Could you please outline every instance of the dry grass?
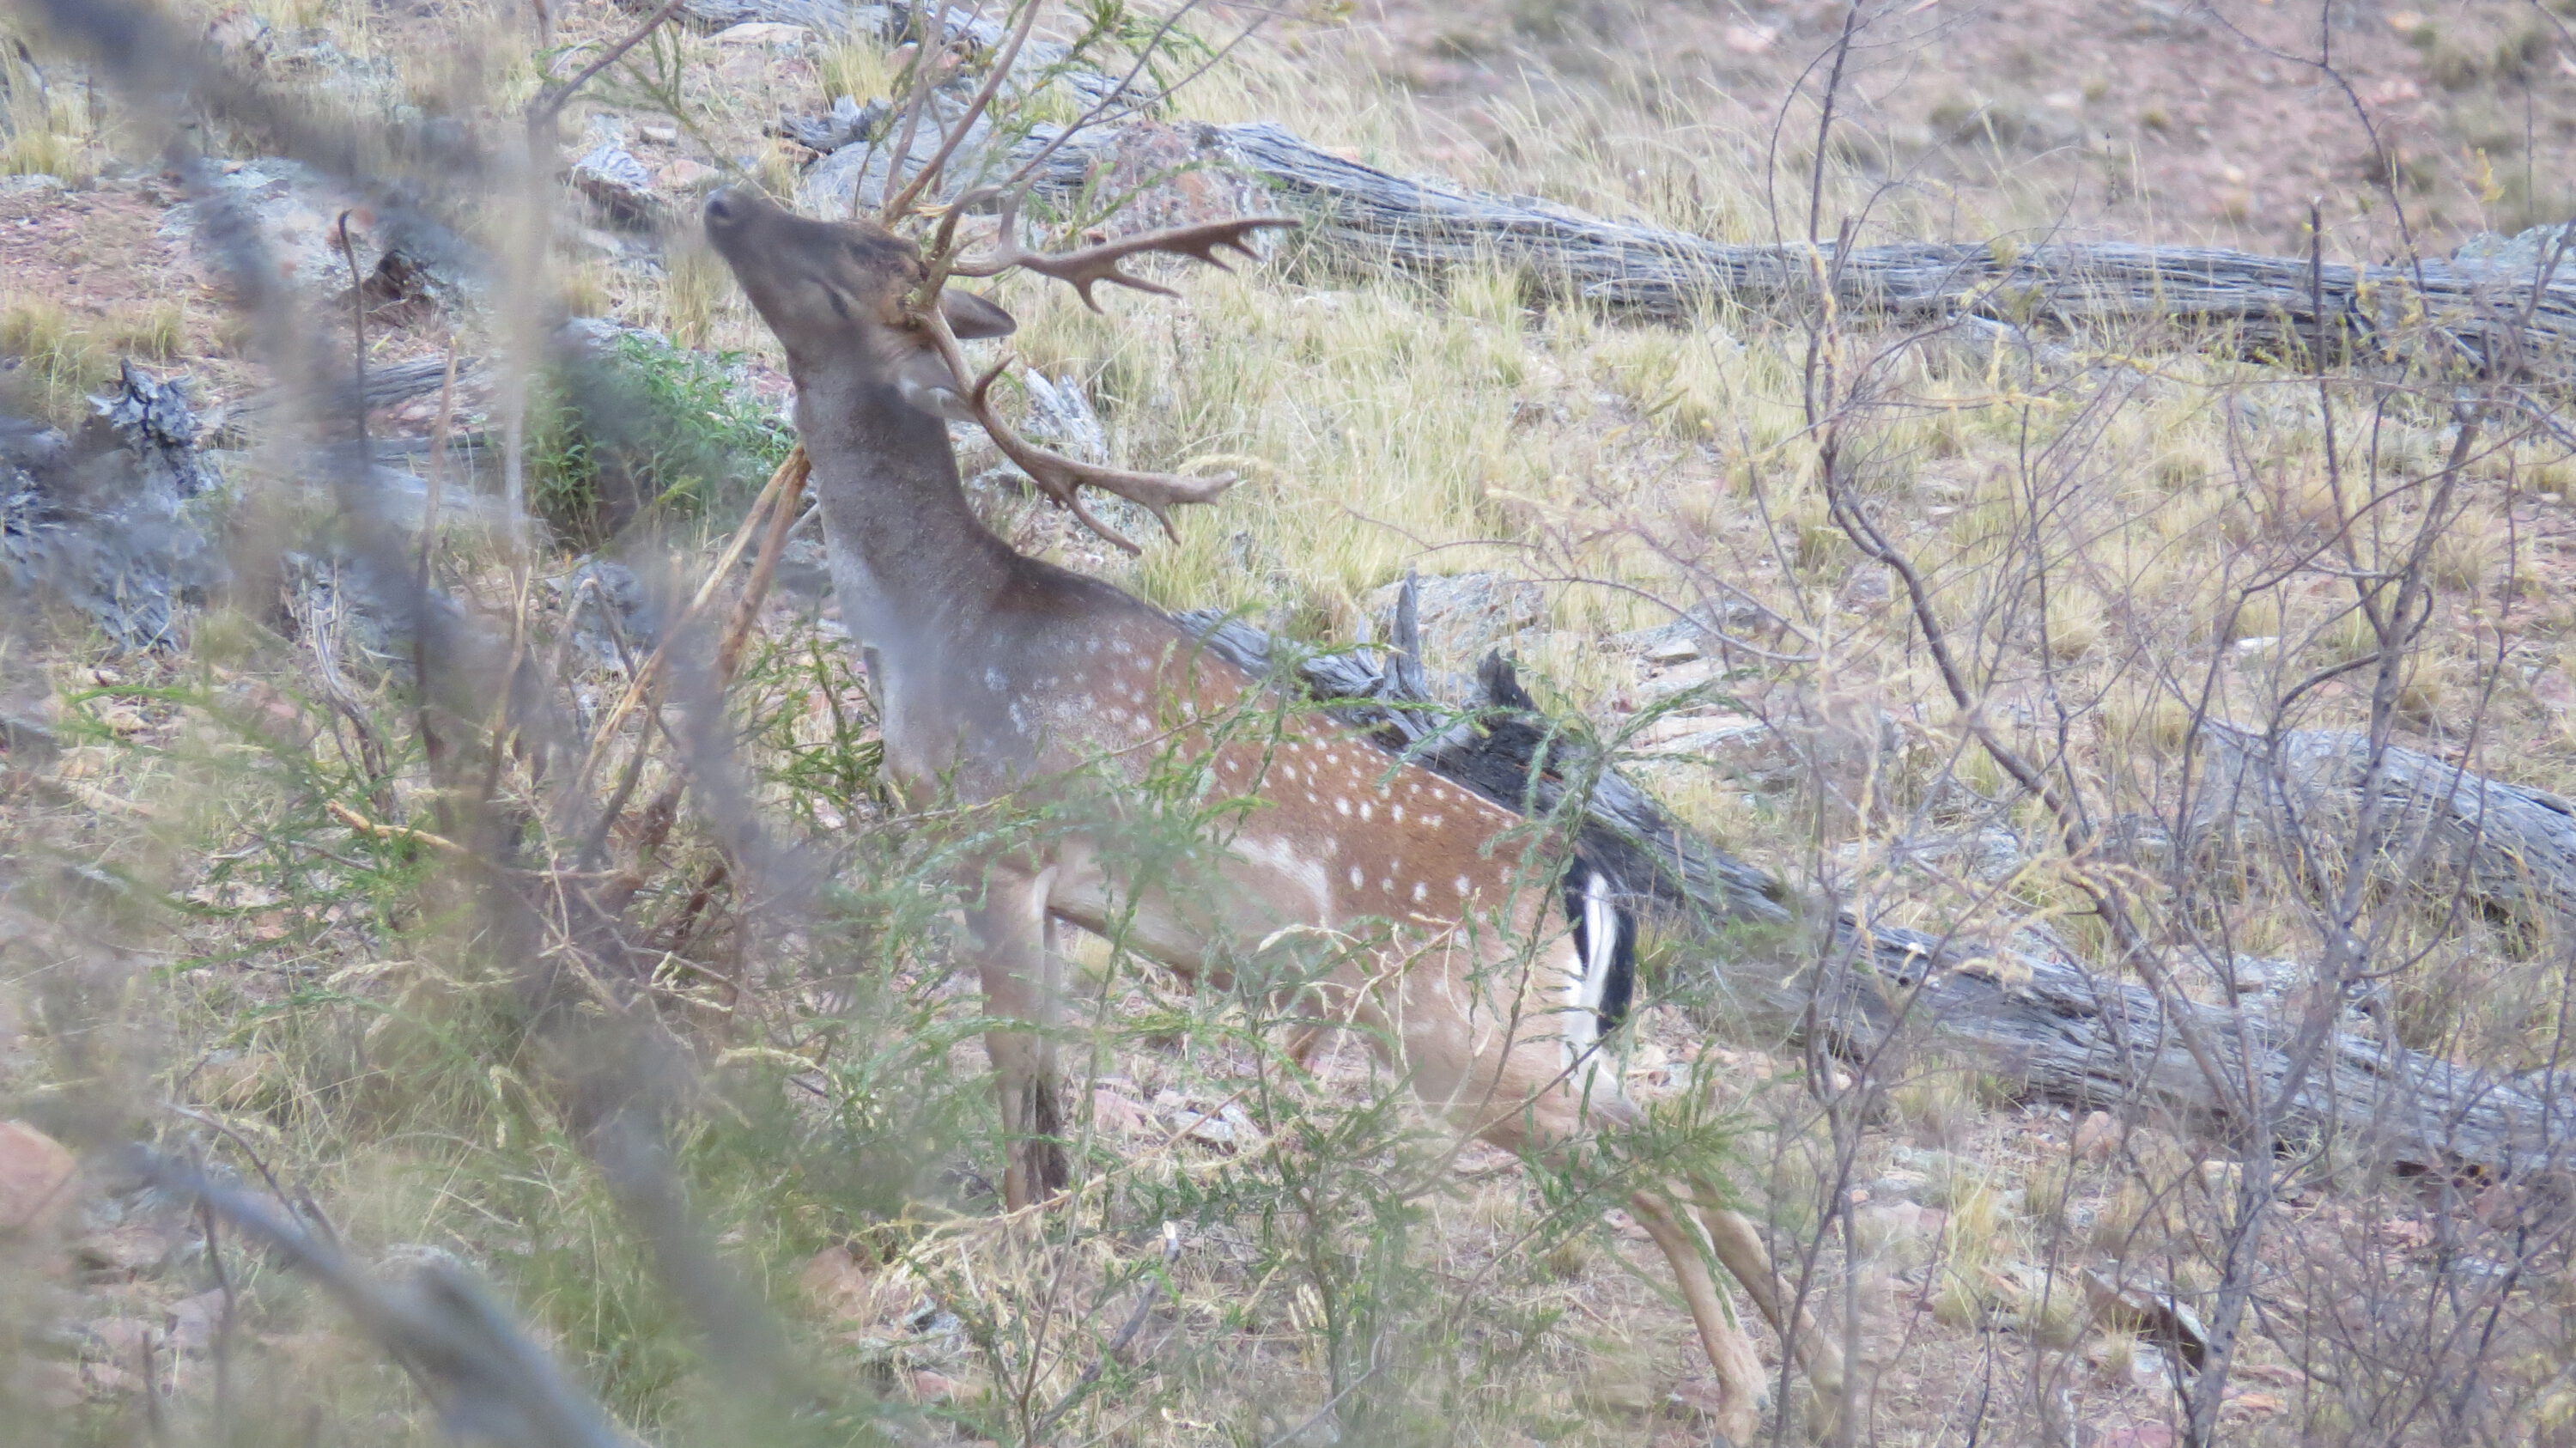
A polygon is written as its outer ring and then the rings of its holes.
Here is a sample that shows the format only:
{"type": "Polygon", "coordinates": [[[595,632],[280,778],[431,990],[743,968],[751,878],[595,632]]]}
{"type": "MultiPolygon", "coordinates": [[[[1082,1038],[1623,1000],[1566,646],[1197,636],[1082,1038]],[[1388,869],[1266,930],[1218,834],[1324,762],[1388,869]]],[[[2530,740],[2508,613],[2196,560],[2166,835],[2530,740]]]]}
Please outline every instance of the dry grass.
{"type": "MultiPolygon", "coordinates": [[[[1597,1225],[1573,1178],[1540,1186],[1487,1152],[1451,1158],[1352,1044],[1300,1081],[1238,1001],[1186,997],[1119,948],[1086,946],[1096,1014],[1090,1178],[1057,1223],[998,1219],[966,1173],[992,1170],[976,1003],[935,942],[947,895],[930,848],[878,827],[861,686],[834,641],[781,614],[739,701],[760,802],[838,866],[850,896],[771,950],[759,980],[706,978],[752,949],[684,955],[665,982],[673,1018],[701,1034],[712,1088],[683,1160],[727,1258],[794,1313],[796,1348],[838,1392],[926,1404],[965,1434],[1021,1443],[1087,1380],[1061,1436],[1138,1444],[1274,1441],[1346,1387],[1363,1441],[1571,1445],[1689,1438],[1696,1368],[1634,1228],[1597,1225]],[[1105,1346],[1141,1294],[1161,1302],[1133,1353],[1105,1346]],[[1242,1118],[1230,1141],[1189,1125],[1224,1104],[1242,1118]],[[1162,1222],[1182,1223],[1183,1255],[1161,1275],[1162,1222]]],[[[1807,335],[1775,318],[1649,329],[1551,305],[1499,267],[1406,282],[1295,266],[1190,278],[1182,301],[1119,296],[1104,319],[1058,292],[1008,285],[1022,356],[1095,397],[1123,463],[1234,459],[1247,481],[1128,565],[1044,519],[1011,518],[1017,531],[1170,607],[1221,605],[1317,638],[1350,638],[1372,591],[1404,574],[1492,568],[1546,581],[1547,618],[1513,642],[1558,699],[1614,731],[1663,683],[1616,636],[1707,601],[1747,596],[1795,627],[1777,651],[1806,661],[1712,674],[1703,714],[1805,694],[1854,717],[1891,716],[1904,747],[1779,788],[1715,760],[1658,767],[1665,799],[1735,849],[1804,879],[1862,860],[1848,892],[1923,917],[2035,920],[2107,958],[2059,852],[2041,842],[2009,886],[1876,865],[1892,838],[2005,824],[2044,842],[2048,822],[1936,698],[1913,619],[1836,523],[1800,396],[1807,335]]],[[[12,834],[114,882],[107,935],[157,968],[125,979],[112,1063],[159,1127],[173,1105],[221,1119],[364,1244],[425,1243],[485,1265],[624,1419],[666,1441],[717,1441],[729,1400],[526,1058],[508,975],[451,927],[455,882],[327,812],[369,795],[346,715],[318,693],[308,641],[252,606],[204,620],[193,658],[121,661],[64,652],[42,662],[70,751],[0,799],[12,834]]],[[[2052,700],[2091,701],[2051,758],[2108,815],[2154,805],[2186,755],[2194,709],[2258,717],[2299,671],[2367,657],[2377,638],[2330,583],[2264,571],[2350,520],[2338,483],[2439,471],[2449,417],[2403,400],[2326,446],[2314,388],[2284,369],[2189,354],[2124,365],[2120,338],[2080,339],[2105,365],[2037,377],[2003,354],[1857,331],[1835,339],[1855,363],[1888,349],[1856,483],[1931,581],[1936,618],[1974,646],[1988,695],[2024,738],[2053,735],[2052,700]],[[2033,536],[2054,592],[2030,594],[2033,536]]],[[[2039,1431],[2049,1373],[2071,1373],[2096,1417],[2161,1415],[2167,1394],[2135,1329],[2088,1320],[2076,1269],[2141,1265],[2184,1294],[2215,1283],[2203,1165],[2172,1140],[2138,1133],[2109,1161],[2074,1155],[2071,1119],[2003,1107],[1990,1083],[1929,1065],[1861,1086],[1885,1111],[1843,1140],[1818,1119],[1819,1087],[1764,1053],[1709,1050],[1711,1006],[1687,980],[1647,1016],[1629,1066],[1642,1098],[1726,1094],[1729,1176],[1812,1257],[1821,1295],[1859,1294],[1884,1385],[1880,1441],[1943,1442],[1968,1364],[2003,1362],[2004,1434],[2039,1431]],[[1821,1209],[1861,1203],[1844,1237],[1821,1209]]],[[[2433,544],[2441,617],[2405,683],[2401,737],[2548,786],[2576,781],[2576,729],[2537,691],[2570,675],[2557,540],[2568,459],[2526,441],[2433,544]]],[[[1633,93],[1531,100],[1462,179],[1729,235],[1752,226],[1759,178],[1732,146],[1663,124],[1633,93]]],[[[1428,124],[1314,33],[1249,52],[1181,102],[1189,116],[1270,119],[1403,170],[1428,124]]],[[[676,45],[693,138],[758,165],[774,112],[881,89],[893,62],[864,43],[776,57],[692,38],[676,45]]],[[[285,1404],[314,1395],[336,1427],[426,1441],[434,1428],[400,1384],[353,1361],[302,1288],[260,1272],[253,1377],[285,1404]]],[[[2473,1036],[2519,1065],[2559,1044],[2546,988],[2477,989],[2513,965],[2502,928],[2444,920],[2455,948],[2420,964],[2399,1034],[2426,1043],[2473,1036]]],[[[581,262],[573,294],[692,346],[765,353],[767,339],[703,254],[681,245],[655,275],[581,262]]],[[[84,1059],[38,1021],[47,980],[84,956],[59,922],[12,943],[6,1100],[59,1115],[84,1059]]],[[[166,329],[156,315],[85,325],[43,299],[13,299],[0,341],[61,404],[166,329]]],[[[2307,949],[2304,895],[2287,873],[2250,863],[2212,928],[2252,955],[2307,949]]],[[[92,1320],[153,1314],[202,1283],[159,1268],[88,1288],[92,1320]]],[[[2424,513],[2421,493],[2393,485],[2354,544],[2362,568],[2385,566],[2424,513]]],[[[87,1374],[109,1438],[144,1411],[134,1384],[87,1374]]],[[[502,591],[497,561],[462,536],[447,565],[459,590],[502,591]]],[[[2369,700],[2343,686],[2318,691],[2296,722],[2350,728],[2369,700]]],[[[359,710],[396,730],[402,692],[378,679],[359,710]]],[[[287,5],[271,21],[355,26],[333,5],[287,5]]],[[[533,89],[534,65],[507,51],[495,96],[533,89]]],[[[2267,1410],[2237,1420],[2247,1442],[2293,1441],[2267,1410]]],[[[603,5],[561,16],[569,35],[617,25],[603,5]]]]}

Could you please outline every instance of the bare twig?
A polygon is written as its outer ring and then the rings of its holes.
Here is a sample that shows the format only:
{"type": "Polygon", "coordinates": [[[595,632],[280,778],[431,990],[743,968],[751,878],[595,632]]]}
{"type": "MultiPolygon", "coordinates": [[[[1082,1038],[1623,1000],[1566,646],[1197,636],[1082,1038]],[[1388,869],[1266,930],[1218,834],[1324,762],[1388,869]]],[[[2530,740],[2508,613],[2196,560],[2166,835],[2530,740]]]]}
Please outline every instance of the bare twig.
{"type": "Polygon", "coordinates": [[[586,84],[625,55],[681,10],[687,0],[668,0],[665,4],[627,35],[615,42],[569,79],[548,87],[531,102],[527,116],[527,123],[531,134],[548,132],[564,107],[586,84]]]}
{"type": "MultiPolygon", "coordinates": [[[[909,183],[888,199],[881,213],[881,222],[890,225],[909,215],[914,202],[933,184],[1012,72],[1021,49],[1033,28],[1044,0],[1022,0],[1022,14],[989,67],[988,74],[959,119],[949,127],[938,148],[909,183]]],[[[904,158],[898,154],[892,164],[900,165],[904,158]]]]}
{"type": "Polygon", "coordinates": [[[166,1190],[194,1199],[210,1221],[219,1216],[320,1283],[445,1412],[453,1428],[514,1448],[638,1448],[506,1317],[481,1286],[454,1265],[432,1261],[404,1288],[381,1284],[337,1246],[317,1238],[255,1198],[213,1182],[193,1167],[137,1147],[126,1155],[136,1172],[166,1190]]]}

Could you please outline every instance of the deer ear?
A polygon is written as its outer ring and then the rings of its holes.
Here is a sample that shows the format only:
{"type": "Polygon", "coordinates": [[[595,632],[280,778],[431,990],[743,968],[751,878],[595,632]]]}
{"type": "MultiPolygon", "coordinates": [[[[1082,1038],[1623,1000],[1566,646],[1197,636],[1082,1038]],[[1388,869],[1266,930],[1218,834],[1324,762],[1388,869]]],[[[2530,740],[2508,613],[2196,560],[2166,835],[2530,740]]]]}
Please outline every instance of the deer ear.
{"type": "Polygon", "coordinates": [[[1016,330],[1017,322],[1008,312],[984,297],[954,288],[943,288],[940,295],[941,310],[953,334],[963,341],[995,338],[1011,334],[1016,330]]]}

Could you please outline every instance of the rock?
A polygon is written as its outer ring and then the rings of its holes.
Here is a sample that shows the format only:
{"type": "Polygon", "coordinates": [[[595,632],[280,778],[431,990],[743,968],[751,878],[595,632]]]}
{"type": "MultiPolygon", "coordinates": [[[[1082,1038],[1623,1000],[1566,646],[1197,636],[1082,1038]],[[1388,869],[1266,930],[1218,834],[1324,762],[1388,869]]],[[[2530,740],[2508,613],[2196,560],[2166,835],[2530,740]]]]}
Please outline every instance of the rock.
{"type": "Polygon", "coordinates": [[[1105,428],[1077,380],[1069,372],[1053,381],[1032,367],[1021,374],[1028,393],[1030,412],[1023,429],[1030,439],[1083,462],[1102,463],[1108,459],[1109,446],[1105,428]]]}
{"type": "Polygon", "coordinates": [[[1993,827],[1973,832],[1923,838],[1909,837],[1895,842],[1885,855],[1889,864],[1922,872],[1956,871],[1986,884],[1998,883],[2015,872],[2029,856],[2020,838],[2007,829],[1993,827]]]}
{"type": "Polygon", "coordinates": [[[830,1320],[864,1323],[872,1321],[877,1274],[845,1245],[836,1244],[818,1251],[798,1274],[798,1286],[817,1310],[830,1320]]]}
{"type": "Polygon", "coordinates": [[[967,1385],[959,1380],[928,1370],[910,1370],[907,1375],[907,1382],[913,1402],[929,1404],[952,1402],[966,1395],[968,1391],[967,1385]]]}
{"type": "Polygon", "coordinates": [[[781,22],[754,22],[736,24],[718,32],[712,38],[718,45],[760,45],[776,47],[796,47],[817,42],[819,38],[815,31],[803,25],[781,22]]]}
{"type": "Polygon", "coordinates": [[[0,421],[0,617],[33,617],[47,603],[75,609],[123,647],[142,650],[168,643],[178,607],[224,576],[204,518],[221,479],[198,445],[199,430],[185,378],[157,379],[128,363],[110,393],[92,399],[96,417],[77,440],[0,421]]]}
{"type": "Polygon", "coordinates": [[[1698,660],[1702,655],[1701,643],[1695,631],[1661,638],[1644,649],[1641,656],[1649,663],[1659,665],[1671,665],[1698,660]]]}
{"type": "MultiPolygon", "coordinates": [[[[1112,237],[1239,217],[1275,215],[1280,209],[1265,187],[1228,161],[1214,127],[1140,120],[1119,127],[1090,149],[1085,183],[1096,196],[1127,196],[1129,201],[1101,225],[1102,235],[1112,237]]],[[[1249,238],[1254,249],[1267,258],[1287,233],[1266,228],[1249,238]]]]}
{"type": "Polygon", "coordinates": [[[609,318],[593,317],[575,317],[565,321],[557,330],[555,341],[585,357],[598,358],[610,354],[621,339],[632,337],[656,343],[665,342],[662,334],[651,329],[631,326],[609,318]]]}
{"type": "Polygon", "coordinates": [[[0,1236],[32,1236],[53,1230],[76,1194],[77,1162],[69,1150],[49,1136],[22,1122],[0,1122],[0,1236]]]}
{"type": "Polygon", "coordinates": [[[27,173],[0,177],[0,201],[49,201],[68,189],[62,178],[44,173],[27,173]]]}
{"type": "MultiPolygon", "coordinates": [[[[808,216],[842,216],[881,209],[899,135],[878,138],[883,144],[843,144],[812,166],[798,186],[797,202],[808,216]]],[[[994,133],[988,116],[977,115],[938,183],[931,188],[930,199],[946,200],[970,186],[994,133]]],[[[963,117],[968,98],[943,91],[934,93],[933,106],[940,124],[935,127],[926,119],[913,135],[903,171],[907,181],[940,150],[942,131],[963,117]]]]}
{"type": "Polygon", "coordinates": [[[1635,691],[1639,699],[1649,704],[1665,702],[1692,691],[1705,691],[1725,677],[1725,667],[1717,660],[1697,657],[1695,646],[1692,660],[1675,664],[1656,675],[1640,682],[1635,691]]]}
{"type": "Polygon", "coordinates": [[[192,1354],[203,1353],[211,1348],[215,1337],[223,1325],[227,1308],[226,1293],[220,1289],[210,1289],[171,1304],[166,1310],[169,1344],[175,1351],[192,1354]]]}
{"type": "Polygon", "coordinates": [[[1098,1086],[1093,1090],[1093,1125],[1104,1136],[1119,1138],[1142,1136],[1154,1130],[1153,1117],[1144,1105],[1106,1086],[1098,1086]]]}
{"type": "Polygon", "coordinates": [[[1628,750],[1636,759],[1713,765],[1757,790],[1791,789],[1804,777],[1807,765],[1792,741],[1768,722],[1742,713],[1723,712],[1675,712],[1656,719],[1632,736],[1628,750]]]}
{"type": "Polygon", "coordinates": [[[362,293],[372,308],[408,301],[445,307],[473,292],[471,253],[453,231],[417,208],[386,204],[355,193],[303,163],[279,158],[257,158],[219,175],[197,177],[196,197],[171,209],[161,234],[187,240],[210,272],[231,278],[234,291],[249,297],[279,282],[310,306],[346,311],[352,280],[349,258],[341,248],[340,221],[345,217],[362,293]],[[253,278],[242,269],[256,263],[267,271],[253,278]]]}
{"type": "Polygon", "coordinates": [[[1863,1242],[1874,1249],[1902,1242],[1931,1242],[1939,1239],[1948,1221],[1947,1212],[1908,1200],[1899,1199],[1885,1202],[1874,1200],[1857,1210],[1856,1221],[1863,1242]]]}
{"type": "Polygon", "coordinates": [[[2108,1112],[2097,1110],[2088,1114],[2078,1125],[2073,1135],[2073,1150],[2080,1159],[2097,1164],[2108,1161],[2119,1146],[2122,1134],[2119,1126],[2108,1112]]]}
{"type": "Polygon", "coordinates": [[[2087,1269],[2081,1279],[2086,1298],[2098,1321],[2136,1332],[2148,1340],[2172,1349],[2195,1371],[2203,1365],[2208,1349],[2206,1332],[2194,1313],[2168,1294],[2137,1287],[2123,1287],[2097,1271],[2087,1269]]]}
{"type": "Polygon", "coordinates": [[[2206,1159],[2197,1164],[2195,1174],[2201,1188],[2216,1201],[2230,1201],[2237,1192],[2242,1179],[2242,1166],[2234,1161],[2219,1159],[2206,1159]]]}
{"type": "Polygon", "coordinates": [[[174,1254],[180,1243],[179,1236],[151,1221],[129,1221],[84,1235],[75,1248],[75,1259],[88,1270],[129,1277],[155,1271],[174,1254]]]}
{"type": "Polygon", "coordinates": [[[1666,1398],[1667,1406],[1691,1417],[1713,1419],[1723,1416],[1728,1410],[1729,1404],[1719,1383],[1713,1378],[1695,1377],[1676,1385],[1666,1398]]]}
{"type": "Polygon", "coordinates": [[[1683,617],[1669,623],[1618,634],[1615,643],[1655,663],[1658,650],[1676,649],[1672,662],[1701,657],[1725,657],[1724,639],[1728,636],[1755,642],[1778,632],[1779,620],[1767,610],[1744,599],[1709,600],[1686,611],[1683,617]],[[1687,644],[1687,652],[1678,651],[1687,644]]]}
{"type": "Polygon", "coordinates": [[[642,163],[627,150],[621,140],[601,140],[572,165],[570,178],[576,190],[593,202],[610,221],[635,227],[649,227],[660,221],[664,208],[642,163]]]}
{"type": "Polygon", "coordinates": [[[1155,1113],[1170,1123],[1176,1136],[1233,1152],[1257,1150],[1265,1139],[1241,1106],[1230,1100],[1212,1106],[1196,1100],[1179,1091],[1167,1088],[1157,1094],[1152,1104],[1155,1113]]]}
{"type": "MultiPolygon", "coordinates": [[[[1488,570],[1458,574],[1421,576],[1417,581],[1417,618],[1424,665],[1436,671],[1471,671],[1484,654],[1510,635],[1539,622],[1545,617],[1546,595],[1538,585],[1488,570]]],[[[1397,582],[1372,591],[1366,602],[1373,619],[1382,625],[1381,637],[1392,635],[1394,612],[1403,586],[1397,582]]],[[[1440,697],[1456,697],[1464,688],[1443,688],[1435,679],[1432,693],[1440,697]]]]}
{"type": "Polygon", "coordinates": [[[659,620],[640,578],[624,564],[594,557],[554,584],[567,610],[566,628],[575,647],[598,669],[619,669],[630,656],[638,666],[657,639],[659,620]]]}
{"type": "Polygon", "coordinates": [[[799,537],[790,540],[781,553],[773,576],[772,589],[781,598],[796,601],[811,617],[831,594],[833,586],[828,549],[820,539],[799,537]]]}
{"type": "Polygon", "coordinates": [[[663,187],[677,191],[689,191],[706,185],[720,174],[715,169],[694,160],[685,157],[671,160],[661,169],[660,182],[663,187]]]}
{"type": "Polygon", "coordinates": [[[1839,603],[1846,609],[1865,610],[1888,603],[1893,598],[1893,576],[1891,570],[1875,565],[1867,565],[1854,570],[1839,594],[1839,603]]]}
{"type": "Polygon", "coordinates": [[[820,116],[785,116],[772,132],[818,153],[828,155],[870,138],[889,111],[884,100],[871,100],[863,107],[850,96],[844,95],[835,101],[830,111],[820,116]]]}
{"type": "Polygon", "coordinates": [[[2553,285],[2576,281],[2576,222],[2534,227],[2509,236],[2489,232],[2475,235],[2456,249],[2451,260],[2462,268],[2532,277],[2554,260],[2553,285]]]}

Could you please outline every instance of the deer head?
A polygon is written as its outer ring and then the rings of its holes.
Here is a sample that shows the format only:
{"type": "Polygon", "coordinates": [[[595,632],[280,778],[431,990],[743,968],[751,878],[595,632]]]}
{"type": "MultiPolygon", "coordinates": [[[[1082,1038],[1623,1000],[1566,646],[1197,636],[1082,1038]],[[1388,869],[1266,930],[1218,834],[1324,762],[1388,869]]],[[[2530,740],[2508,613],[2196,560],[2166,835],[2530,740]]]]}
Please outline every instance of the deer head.
{"type": "Polygon", "coordinates": [[[800,217],[754,190],[736,186],[713,192],[705,206],[706,234],[784,347],[800,385],[824,368],[857,368],[863,380],[891,389],[908,406],[941,418],[974,422],[1050,497],[1099,535],[1132,554],[1137,546],[1089,513],[1079,491],[1092,486],[1138,502],[1170,531],[1169,506],[1210,501],[1235,482],[1233,475],[1196,476],[1128,471],[1081,462],[1032,445],[1001,417],[990,395],[1009,359],[978,376],[966,363],[959,341],[1007,336],[1017,326],[1012,316],[989,300],[946,284],[948,277],[988,277],[1019,268],[1067,281],[1097,310],[1091,287],[1103,281],[1167,295],[1170,290],[1120,270],[1122,260],[1151,252],[1189,256],[1222,268],[1220,248],[1254,255],[1245,239],[1260,228],[1298,225],[1284,218],[1248,218],[1156,231],[1061,254],[1031,252],[1016,241],[1016,205],[1004,203],[1000,233],[987,256],[959,257],[954,239],[957,218],[972,197],[948,214],[928,260],[914,243],[867,221],[831,223],[800,217]]]}

